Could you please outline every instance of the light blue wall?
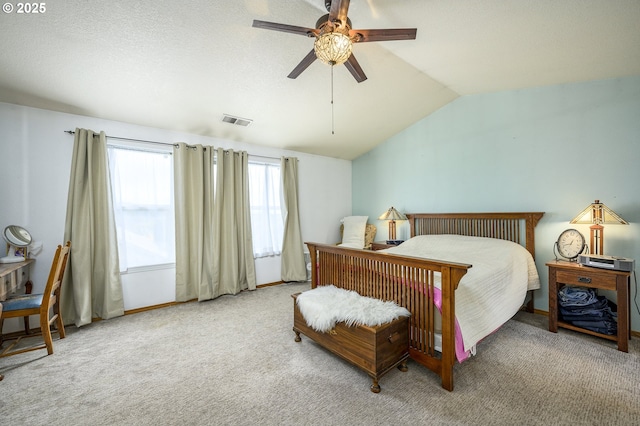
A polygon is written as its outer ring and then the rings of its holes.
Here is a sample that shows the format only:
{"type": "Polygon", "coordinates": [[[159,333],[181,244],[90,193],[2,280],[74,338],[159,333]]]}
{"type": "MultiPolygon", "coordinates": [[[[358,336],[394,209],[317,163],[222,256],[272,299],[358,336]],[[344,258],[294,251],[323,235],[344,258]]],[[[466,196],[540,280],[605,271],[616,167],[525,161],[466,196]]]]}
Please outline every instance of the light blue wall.
{"type": "MultiPolygon", "coordinates": [[[[578,229],[589,239],[588,225],[570,225],[569,221],[595,199],[599,199],[629,222],[629,226],[605,225],[605,254],[630,257],[640,263],[640,76],[619,79],[547,87],[462,97],[403,131],[353,162],[353,214],[370,216],[379,229],[377,241],[387,238],[386,224],[375,219],[391,205],[404,212],[544,211],[545,215],[536,229],[536,261],[543,287],[535,296],[535,309],[548,310],[547,274],[545,262],[554,258],[553,245],[561,231],[572,226],[578,229]]],[[[632,329],[640,331],[640,315],[632,300],[632,329]]],[[[408,230],[406,224],[398,233],[398,238],[408,238],[408,230]]],[[[632,279],[632,297],[637,293],[632,279]]]]}

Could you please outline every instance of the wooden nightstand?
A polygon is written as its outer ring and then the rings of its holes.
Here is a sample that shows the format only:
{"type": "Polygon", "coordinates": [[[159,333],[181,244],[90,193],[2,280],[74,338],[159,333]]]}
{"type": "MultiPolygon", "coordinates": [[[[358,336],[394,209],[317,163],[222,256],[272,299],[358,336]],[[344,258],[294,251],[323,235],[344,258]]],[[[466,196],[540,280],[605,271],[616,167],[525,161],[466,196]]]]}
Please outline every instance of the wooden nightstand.
{"type": "Polygon", "coordinates": [[[549,331],[554,332],[560,327],[600,337],[617,342],[619,351],[628,352],[628,342],[631,336],[630,331],[630,272],[618,271],[596,268],[582,265],[574,262],[560,261],[547,262],[549,273],[549,331]],[[559,305],[557,300],[558,290],[564,285],[568,285],[599,289],[611,290],[616,292],[617,300],[617,336],[608,335],[584,329],[562,321],[558,320],[559,305]]]}
{"type": "Polygon", "coordinates": [[[384,241],[374,241],[371,245],[371,250],[375,251],[389,248],[396,247],[395,245],[388,244],[384,241]]]}

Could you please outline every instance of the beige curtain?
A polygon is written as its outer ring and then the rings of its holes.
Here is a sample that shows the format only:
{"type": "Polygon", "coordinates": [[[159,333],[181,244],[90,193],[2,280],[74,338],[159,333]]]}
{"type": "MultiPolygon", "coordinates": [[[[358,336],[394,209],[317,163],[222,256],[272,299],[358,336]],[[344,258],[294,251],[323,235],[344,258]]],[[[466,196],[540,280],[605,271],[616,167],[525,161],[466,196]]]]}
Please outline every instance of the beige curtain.
{"type": "Polygon", "coordinates": [[[191,146],[180,144],[174,150],[174,159],[176,226],[176,297],[179,302],[192,299],[209,300],[224,294],[235,294],[244,289],[256,289],[256,279],[251,237],[248,183],[248,155],[244,152],[236,153],[219,149],[214,153],[213,147],[191,146]],[[214,178],[214,162],[217,170],[214,178]]]}
{"type": "Polygon", "coordinates": [[[213,168],[215,156],[214,151],[211,147],[206,148],[201,145],[188,146],[183,142],[173,148],[174,168],[175,235],[176,249],[176,301],[184,301],[195,299],[204,300],[211,299],[211,284],[214,274],[212,260],[214,256],[212,236],[214,183],[213,168]]]}
{"type": "Polygon", "coordinates": [[[107,319],[125,314],[119,268],[116,230],[112,202],[105,133],[95,134],[92,130],[76,129],[73,152],[64,236],[64,241],[71,241],[71,252],[68,262],[63,284],[61,307],[63,320],[67,323],[75,323],[78,327],[91,323],[92,318],[107,319]]]}
{"type": "Polygon", "coordinates": [[[305,281],[307,276],[301,232],[300,227],[298,200],[298,173],[297,169],[298,161],[296,157],[281,157],[281,173],[283,201],[283,210],[284,226],[283,243],[281,255],[281,278],[283,282],[300,281],[305,281]]]}
{"type": "Polygon", "coordinates": [[[234,294],[245,289],[256,290],[256,282],[255,266],[253,254],[250,212],[248,172],[248,154],[244,151],[236,152],[219,148],[217,152],[217,176],[215,200],[214,231],[214,248],[218,255],[215,259],[218,264],[218,275],[214,278],[214,282],[218,287],[219,294],[234,294]]]}

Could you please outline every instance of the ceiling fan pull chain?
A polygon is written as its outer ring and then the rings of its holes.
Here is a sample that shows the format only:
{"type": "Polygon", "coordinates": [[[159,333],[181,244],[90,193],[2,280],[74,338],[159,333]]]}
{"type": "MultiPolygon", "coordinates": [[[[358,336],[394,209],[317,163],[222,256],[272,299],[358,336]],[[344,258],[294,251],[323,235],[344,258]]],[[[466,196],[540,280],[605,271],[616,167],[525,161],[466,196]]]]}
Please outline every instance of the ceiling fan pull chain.
{"type": "Polygon", "coordinates": [[[334,135],[334,98],[333,100],[334,92],[334,77],[333,75],[334,65],[331,65],[331,105],[332,125],[332,135],[334,135]]]}

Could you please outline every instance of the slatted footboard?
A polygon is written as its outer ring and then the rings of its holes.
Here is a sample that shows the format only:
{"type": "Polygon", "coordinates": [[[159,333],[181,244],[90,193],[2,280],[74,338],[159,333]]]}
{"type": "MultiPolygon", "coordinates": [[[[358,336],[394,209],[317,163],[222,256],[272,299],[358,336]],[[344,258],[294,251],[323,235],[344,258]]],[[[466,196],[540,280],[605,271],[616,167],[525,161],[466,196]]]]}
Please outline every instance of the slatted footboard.
{"type": "Polygon", "coordinates": [[[371,251],[345,248],[324,244],[306,243],[309,248],[312,264],[317,264],[318,268],[312,268],[312,288],[319,286],[332,284],[338,287],[355,291],[364,296],[395,302],[411,311],[409,337],[409,353],[412,358],[441,376],[443,388],[453,390],[453,369],[455,358],[454,326],[455,322],[455,291],[461,279],[472,265],[438,261],[371,251]],[[442,294],[442,353],[435,350],[435,307],[433,303],[436,273],[440,274],[440,286],[442,294]]]}

